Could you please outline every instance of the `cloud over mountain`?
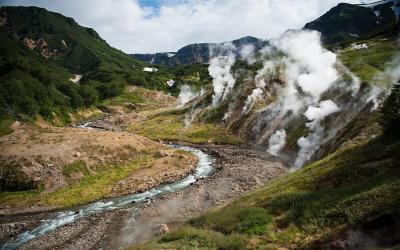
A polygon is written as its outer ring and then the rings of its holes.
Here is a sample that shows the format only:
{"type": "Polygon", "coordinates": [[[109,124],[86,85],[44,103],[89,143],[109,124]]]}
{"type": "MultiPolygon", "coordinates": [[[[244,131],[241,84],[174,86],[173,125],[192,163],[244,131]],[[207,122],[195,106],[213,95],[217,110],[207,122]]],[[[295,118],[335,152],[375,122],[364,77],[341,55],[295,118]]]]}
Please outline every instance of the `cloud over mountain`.
{"type": "MultiPolygon", "coordinates": [[[[264,38],[274,37],[288,29],[300,28],[307,22],[315,19],[330,8],[343,1],[337,0],[310,0],[306,1],[296,0],[193,0],[182,1],[178,0],[154,1],[120,0],[89,0],[85,1],[73,0],[66,1],[60,0],[39,0],[35,1],[21,0],[4,0],[1,5],[34,5],[72,17],[82,25],[92,27],[105,39],[112,45],[129,53],[141,53],[165,51],[175,51],[179,48],[191,43],[206,42],[219,42],[231,40],[248,35],[264,38]]],[[[362,0],[347,0],[343,2],[358,3],[362,0]]]]}

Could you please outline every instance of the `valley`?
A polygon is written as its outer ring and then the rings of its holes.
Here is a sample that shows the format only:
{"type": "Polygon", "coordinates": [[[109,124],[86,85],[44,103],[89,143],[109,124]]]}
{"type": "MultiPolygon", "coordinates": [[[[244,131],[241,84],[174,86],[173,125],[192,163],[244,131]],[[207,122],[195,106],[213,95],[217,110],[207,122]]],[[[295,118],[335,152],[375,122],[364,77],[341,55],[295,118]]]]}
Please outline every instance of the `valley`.
{"type": "MultiPolygon", "coordinates": [[[[41,144],[40,148],[42,152],[31,152],[35,147],[35,142],[23,137],[20,142],[13,140],[13,145],[20,150],[18,156],[27,161],[28,154],[43,155],[42,166],[47,158],[52,160],[52,164],[57,165],[56,159],[74,161],[68,167],[73,167],[72,173],[60,177],[49,176],[48,180],[61,179],[82,175],[97,168],[92,164],[106,163],[108,157],[121,160],[120,165],[125,164],[121,159],[129,159],[128,166],[138,158],[140,165],[126,168],[125,173],[119,173],[117,178],[112,179],[112,171],[107,170],[107,179],[102,180],[102,171],[83,178],[75,177],[75,180],[65,187],[60,183],[51,183],[46,185],[41,193],[35,194],[12,192],[8,195],[4,192],[2,198],[3,214],[10,214],[2,217],[2,241],[6,242],[10,237],[28,229],[33,229],[41,224],[40,220],[59,216],[61,207],[69,207],[73,211],[85,211],[85,203],[100,199],[105,200],[104,204],[113,197],[120,197],[132,193],[141,198],[136,202],[125,202],[120,209],[118,205],[112,205],[111,212],[100,209],[92,215],[84,215],[78,220],[69,222],[57,229],[30,241],[22,249],[65,247],[72,249],[98,247],[113,248],[145,242],[157,233],[153,230],[159,224],[168,224],[172,228],[182,225],[187,219],[213,208],[224,205],[270,180],[286,173],[286,167],[276,159],[268,159],[258,151],[250,150],[240,146],[228,146],[192,144],[200,141],[195,137],[185,141],[176,140],[171,142],[198,147],[215,159],[211,164],[217,169],[208,177],[201,177],[184,190],[165,194],[159,197],[152,197],[151,190],[165,183],[172,183],[185,177],[194,171],[195,158],[181,150],[175,151],[167,146],[141,138],[134,137],[131,133],[110,131],[124,131],[129,123],[140,123],[148,114],[148,107],[142,105],[143,111],[124,112],[124,106],[113,106],[109,108],[117,113],[110,113],[99,120],[95,120],[96,128],[89,127],[90,123],[83,128],[63,128],[47,127],[45,132],[38,133],[39,128],[21,128],[15,127],[12,136],[29,135],[43,142],[50,142],[49,146],[57,148],[55,153],[41,144]],[[64,153],[52,143],[55,138],[62,146],[75,145],[75,150],[68,147],[64,153]],[[93,141],[104,150],[88,151],[91,146],[86,144],[93,141]],[[79,162],[90,162],[78,168],[74,152],[79,152],[79,162]],[[79,147],[79,143],[71,138],[75,138],[84,143],[85,150],[79,147]],[[142,155],[154,158],[140,162],[142,155]],[[20,153],[23,146],[30,150],[24,154],[20,153]],[[77,242],[72,245],[65,245],[72,241],[77,242]],[[73,154],[68,159],[67,151],[73,154]],[[124,155],[128,151],[134,155],[124,155]],[[140,154],[140,150],[149,151],[140,154]],[[104,157],[104,161],[95,158],[104,157]],[[56,184],[61,185],[57,190],[56,184]]],[[[164,106],[159,111],[152,109],[150,113],[166,112],[164,106]]],[[[7,152],[16,152],[6,144],[7,152]]],[[[10,141],[9,137],[4,137],[5,141],[10,141]]],[[[220,140],[217,133],[215,139],[220,140]]],[[[17,165],[19,159],[14,159],[17,165]]],[[[182,127],[179,131],[186,130],[182,127]]]]}
{"type": "MultiPolygon", "coordinates": [[[[1,6],[0,13],[0,249],[324,249],[397,249],[400,245],[400,132],[400,49],[399,0],[385,0],[369,4],[340,3],[299,29],[289,29],[265,40],[249,36],[222,43],[193,43],[171,52],[148,54],[126,53],[109,45],[94,29],[82,26],[72,18],[39,7],[1,6]]],[[[134,32],[128,28],[123,32],[134,32]]]]}

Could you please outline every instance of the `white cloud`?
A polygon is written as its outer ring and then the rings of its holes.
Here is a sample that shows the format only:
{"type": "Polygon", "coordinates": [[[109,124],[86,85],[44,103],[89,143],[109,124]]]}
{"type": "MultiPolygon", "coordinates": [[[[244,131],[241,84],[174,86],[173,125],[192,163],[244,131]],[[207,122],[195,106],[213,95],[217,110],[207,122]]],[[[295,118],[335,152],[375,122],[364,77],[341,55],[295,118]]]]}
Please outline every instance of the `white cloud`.
{"type": "Polygon", "coordinates": [[[63,14],[72,17],[82,25],[94,28],[106,40],[113,46],[129,53],[136,53],[167,51],[174,51],[190,43],[227,41],[250,35],[266,39],[274,37],[288,29],[295,29],[303,27],[306,22],[313,20],[340,2],[359,3],[360,0],[263,0],[202,0],[168,1],[158,9],[141,7],[137,0],[40,0],[33,1],[25,0],[2,1],[2,5],[33,5],[43,7],[63,14]]]}

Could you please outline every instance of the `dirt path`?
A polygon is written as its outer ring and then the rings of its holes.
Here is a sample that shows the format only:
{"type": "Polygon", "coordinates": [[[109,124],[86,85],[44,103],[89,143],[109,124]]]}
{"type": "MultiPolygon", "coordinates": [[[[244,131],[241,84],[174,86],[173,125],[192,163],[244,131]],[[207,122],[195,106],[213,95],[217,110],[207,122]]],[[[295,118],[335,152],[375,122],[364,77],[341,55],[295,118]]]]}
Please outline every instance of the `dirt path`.
{"type": "MultiPolygon", "coordinates": [[[[162,223],[167,224],[169,228],[175,228],[191,217],[198,215],[212,208],[221,206],[260,186],[264,183],[286,172],[285,166],[278,162],[264,157],[262,152],[242,148],[225,146],[202,146],[202,150],[214,156],[216,160],[215,164],[216,172],[210,177],[200,180],[183,191],[163,196],[143,204],[138,204],[125,208],[94,215],[77,221],[60,228],[48,234],[35,239],[25,245],[20,249],[116,249],[144,242],[155,234],[154,227],[162,223]]],[[[17,228],[20,223],[28,225],[34,224],[41,216],[27,216],[19,218],[15,217],[12,222],[17,228]],[[22,222],[14,222],[20,220],[22,222]]]]}

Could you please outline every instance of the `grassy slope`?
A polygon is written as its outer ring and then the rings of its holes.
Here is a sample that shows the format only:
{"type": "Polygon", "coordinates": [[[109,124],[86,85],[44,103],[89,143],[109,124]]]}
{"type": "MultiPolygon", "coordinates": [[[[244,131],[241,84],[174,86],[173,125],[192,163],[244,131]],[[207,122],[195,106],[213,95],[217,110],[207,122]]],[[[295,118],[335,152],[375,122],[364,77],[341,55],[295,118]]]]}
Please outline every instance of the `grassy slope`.
{"type": "MultiPolygon", "coordinates": [[[[241,249],[245,248],[256,249],[275,249],[281,246],[291,248],[314,248],[319,249],[320,245],[345,236],[349,228],[363,228],[367,224],[386,215],[398,223],[400,219],[400,183],[399,179],[400,175],[399,161],[400,143],[381,136],[381,129],[377,122],[377,116],[373,115],[364,121],[355,121],[357,129],[351,138],[358,134],[356,138],[346,141],[338,150],[318,161],[312,163],[293,173],[279,179],[223,208],[212,211],[191,220],[183,227],[166,235],[156,238],[141,249],[241,249]]],[[[366,83],[372,83],[375,75],[385,68],[384,62],[388,62],[397,50],[396,39],[376,37],[366,41],[370,49],[362,51],[351,50],[349,47],[339,52],[339,59],[366,83]]]]}
{"type": "Polygon", "coordinates": [[[358,44],[362,43],[366,43],[370,48],[362,50],[353,50],[350,45],[338,53],[339,59],[355,74],[360,77],[363,83],[370,83],[374,81],[374,77],[381,71],[385,68],[386,64],[381,62],[389,62],[393,56],[398,50],[399,46],[397,42],[397,35],[389,38],[379,36],[372,39],[359,41],[358,44]]]}
{"type": "Polygon", "coordinates": [[[84,178],[78,182],[71,183],[70,185],[50,193],[42,193],[41,188],[37,189],[25,191],[11,192],[0,192],[0,204],[8,204],[12,206],[16,204],[20,205],[25,204],[29,205],[34,204],[45,206],[57,206],[66,207],[98,200],[104,198],[111,193],[114,185],[120,180],[124,179],[135,171],[142,168],[150,167],[154,161],[152,154],[144,154],[133,159],[128,164],[117,164],[99,165],[90,168],[96,170],[96,172],[90,171],[83,162],[76,162],[72,164],[64,166],[62,170],[67,177],[74,174],[83,174],[84,178]]]}
{"type": "Polygon", "coordinates": [[[230,241],[229,237],[234,237],[236,241],[236,247],[240,249],[245,246],[252,248],[273,248],[277,246],[294,247],[304,247],[319,243],[331,234],[348,228],[361,226],[387,213],[398,222],[400,218],[399,212],[400,207],[400,169],[398,165],[399,160],[400,142],[393,142],[381,136],[371,140],[371,133],[377,131],[376,127],[362,136],[347,143],[334,153],[295,172],[281,178],[221,209],[207,213],[188,222],[186,227],[182,228],[177,231],[157,239],[145,247],[150,249],[167,248],[185,249],[184,246],[227,249],[224,245],[230,241]]]}
{"type": "Polygon", "coordinates": [[[128,128],[131,131],[142,135],[148,138],[155,140],[159,139],[163,140],[182,141],[201,144],[210,142],[226,144],[238,144],[243,143],[241,139],[234,135],[229,134],[226,129],[222,125],[207,123],[194,122],[189,126],[185,128],[185,115],[178,110],[173,111],[167,111],[150,116],[142,122],[133,124],[128,128]]]}

